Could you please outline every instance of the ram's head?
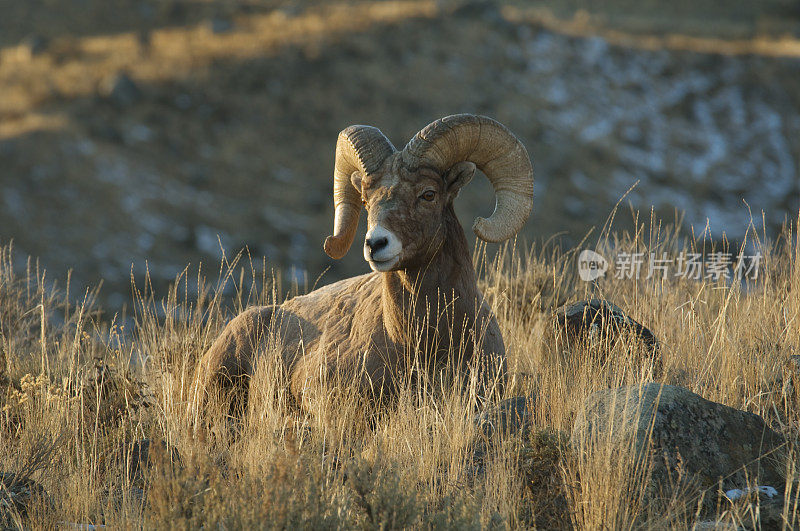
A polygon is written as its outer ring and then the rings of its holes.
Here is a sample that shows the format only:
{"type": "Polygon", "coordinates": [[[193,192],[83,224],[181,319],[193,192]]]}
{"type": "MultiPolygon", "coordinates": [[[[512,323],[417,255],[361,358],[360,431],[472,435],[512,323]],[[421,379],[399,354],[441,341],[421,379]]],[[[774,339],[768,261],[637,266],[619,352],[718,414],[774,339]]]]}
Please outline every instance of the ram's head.
{"type": "Polygon", "coordinates": [[[377,128],[359,125],[349,127],[340,133],[337,145],[334,178],[334,198],[335,210],[334,233],[325,240],[324,250],[334,259],[345,255],[354,239],[362,203],[368,212],[368,229],[364,245],[364,256],[374,271],[387,271],[423,266],[440,249],[447,231],[447,219],[453,219],[452,204],[460,189],[469,182],[477,167],[490,179],[496,195],[495,212],[487,219],[478,217],[473,224],[475,235],[488,242],[499,242],[513,236],[523,225],[533,207],[533,177],[530,159],[522,143],[501,124],[487,117],[463,114],[437,120],[423,129],[399,152],[377,128]]]}

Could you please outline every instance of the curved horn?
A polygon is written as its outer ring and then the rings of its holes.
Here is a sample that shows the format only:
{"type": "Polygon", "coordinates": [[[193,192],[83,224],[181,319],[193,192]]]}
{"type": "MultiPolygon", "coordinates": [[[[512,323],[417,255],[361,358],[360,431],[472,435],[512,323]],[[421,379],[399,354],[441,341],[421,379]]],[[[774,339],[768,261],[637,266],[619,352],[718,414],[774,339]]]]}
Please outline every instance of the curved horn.
{"type": "Polygon", "coordinates": [[[424,128],[407,144],[402,153],[403,161],[408,167],[417,167],[423,160],[443,172],[458,162],[471,161],[490,179],[496,195],[496,205],[493,214],[487,219],[478,216],[473,225],[473,232],[486,242],[498,242],[509,238],[521,229],[530,214],[533,204],[533,173],[531,161],[523,144],[504,126],[491,118],[469,114],[458,114],[439,119],[424,128]]]}
{"type": "Polygon", "coordinates": [[[324,250],[331,258],[338,259],[345,255],[353,242],[358,223],[358,218],[361,206],[361,195],[351,183],[351,176],[356,170],[366,177],[380,168],[387,156],[395,152],[395,148],[377,128],[361,125],[353,125],[340,132],[337,142],[335,161],[333,194],[335,210],[333,235],[327,237],[324,244],[324,250]]]}

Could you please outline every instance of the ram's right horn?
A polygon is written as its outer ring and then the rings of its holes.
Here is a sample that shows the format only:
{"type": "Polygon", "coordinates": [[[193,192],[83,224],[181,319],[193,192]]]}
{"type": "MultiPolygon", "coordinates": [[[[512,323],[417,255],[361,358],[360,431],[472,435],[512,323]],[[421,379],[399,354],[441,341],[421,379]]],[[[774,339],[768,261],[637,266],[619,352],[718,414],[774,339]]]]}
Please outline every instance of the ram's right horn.
{"type": "Polygon", "coordinates": [[[390,141],[375,127],[360,125],[353,125],[343,130],[339,135],[336,148],[333,195],[335,210],[333,235],[327,237],[324,244],[324,250],[331,258],[340,259],[345,255],[351,246],[355,236],[361,204],[360,194],[351,183],[351,176],[356,170],[365,177],[375,172],[380,168],[387,157],[397,151],[390,141]]]}

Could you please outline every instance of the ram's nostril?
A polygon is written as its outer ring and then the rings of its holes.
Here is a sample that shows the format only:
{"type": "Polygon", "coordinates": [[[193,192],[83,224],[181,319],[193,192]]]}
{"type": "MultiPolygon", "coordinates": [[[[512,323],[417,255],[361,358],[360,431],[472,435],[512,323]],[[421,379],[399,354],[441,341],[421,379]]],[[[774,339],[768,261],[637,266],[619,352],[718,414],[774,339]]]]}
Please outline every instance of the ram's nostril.
{"type": "Polygon", "coordinates": [[[388,237],[379,237],[377,238],[367,238],[365,243],[370,249],[372,253],[378,252],[384,248],[388,245],[388,237]]]}

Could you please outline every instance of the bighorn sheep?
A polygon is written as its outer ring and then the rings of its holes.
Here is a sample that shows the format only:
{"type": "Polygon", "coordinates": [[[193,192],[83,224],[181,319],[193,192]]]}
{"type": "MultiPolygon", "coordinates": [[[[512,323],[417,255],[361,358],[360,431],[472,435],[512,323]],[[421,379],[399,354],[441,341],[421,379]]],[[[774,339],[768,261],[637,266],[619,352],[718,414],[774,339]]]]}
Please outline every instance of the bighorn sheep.
{"type": "Polygon", "coordinates": [[[197,381],[202,394],[214,386],[237,386],[246,390],[271,333],[279,332],[278,353],[292,398],[304,409],[321,379],[337,372],[374,400],[387,399],[395,392],[396,375],[408,367],[409,359],[424,357],[428,366],[440,367],[449,362],[460,368],[470,363],[482,373],[480,382],[502,381],[505,369],[505,346],[495,317],[478,290],[468,242],[454,212],[453,201],[461,188],[471,180],[477,166],[490,179],[496,195],[496,211],[487,219],[477,217],[472,230],[486,242],[500,242],[513,236],[524,224],[533,206],[533,172],[528,154],[522,143],[503,125],[487,117],[464,114],[445,117],[426,126],[399,152],[376,127],[353,125],[340,132],[336,148],[333,195],[335,207],[334,232],[324,243],[324,251],[335,260],[345,256],[354,239],[362,203],[367,210],[368,224],[363,253],[373,272],[331,284],[278,305],[250,308],[232,320],[200,361],[197,381]]]}

